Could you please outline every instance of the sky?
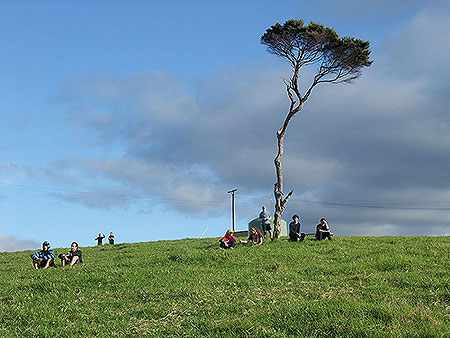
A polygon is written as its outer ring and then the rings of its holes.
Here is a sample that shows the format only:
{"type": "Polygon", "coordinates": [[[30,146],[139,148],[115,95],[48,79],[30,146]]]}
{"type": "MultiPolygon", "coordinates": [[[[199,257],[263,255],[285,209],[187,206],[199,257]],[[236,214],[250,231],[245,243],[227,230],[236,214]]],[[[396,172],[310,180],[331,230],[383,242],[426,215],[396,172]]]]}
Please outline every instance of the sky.
{"type": "MultiPolygon", "coordinates": [[[[291,19],[318,22],[335,29],[339,34],[370,41],[372,63],[353,84],[318,85],[300,113],[292,120],[286,136],[283,163],[285,191],[295,190],[283,217],[289,221],[293,213],[299,214],[303,232],[312,232],[321,217],[327,218],[334,233],[342,236],[450,235],[450,58],[450,5],[445,1],[293,1],[184,0],[126,1],[110,0],[44,1],[0,0],[0,251],[37,250],[45,239],[55,247],[69,247],[74,240],[82,247],[95,245],[96,234],[114,232],[117,243],[221,236],[231,225],[231,189],[236,189],[236,229],[246,229],[249,221],[257,217],[263,204],[274,213],[273,186],[275,179],[276,131],[281,127],[290,104],[282,80],[289,77],[291,70],[284,60],[268,53],[259,38],[271,25],[291,19]]],[[[315,68],[302,69],[300,88],[306,88],[315,68]]]]}

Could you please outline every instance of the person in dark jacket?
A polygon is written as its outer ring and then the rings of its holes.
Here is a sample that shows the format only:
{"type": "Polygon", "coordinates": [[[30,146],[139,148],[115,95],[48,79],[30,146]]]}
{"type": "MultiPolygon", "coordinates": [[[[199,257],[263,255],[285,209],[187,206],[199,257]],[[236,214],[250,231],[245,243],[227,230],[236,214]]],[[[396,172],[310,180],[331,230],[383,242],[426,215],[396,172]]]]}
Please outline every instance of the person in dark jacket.
{"type": "Polygon", "coordinates": [[[71,250],[66,254],[61,254],[58,256],[61,260],[62,267],[68,264],[71,266],[82,263],[82,252],[79,250],[77,242],[72,242],[71,245],[71,250]]]}
{"type": "Polygon", "coordinates": [[[50,244],[48,241],[44,241],[42,245],[42,250],[31,254],[31,258],[33,261],[33,266],[37,269],[41,268],[45,269],[54,264],[54,256],[55,256],[54,252],[50,249],[50,244]]]}
{"type": "Polygon", "coordinates": [[[316,238],[317,240],[321,240],[327,238],[330,240],[332,240],[331,235],[330,228],[325,218],[321,218],[320,221],[320,222],[316,227],[316,238]]]}
{"type": "Polygon", "coordinates": [[[99,233],[99,235],[93,240],[97,240],[98,244],[96,245],[100,245],[98,246],[102,245],[102,242],[105,237],[106,237],[105,234],[99,233]]]}
{"type": "Polygon", "coordinates": [[[109,234],[108,240],[110,245],[114,245],[114,236],[113,232],[110,232],[110,236],[109,234]]]}
{"type": "Polygon", "coordinates": [[[295,214],[292,217],[293,221],[289,223],[289,236],[291,241],[296,241],[294,242],[303,241],[305,237],[305,233],[301,233],[300,228],[301,230],[301,224],[299,221],[299,216],[295,214]]]}

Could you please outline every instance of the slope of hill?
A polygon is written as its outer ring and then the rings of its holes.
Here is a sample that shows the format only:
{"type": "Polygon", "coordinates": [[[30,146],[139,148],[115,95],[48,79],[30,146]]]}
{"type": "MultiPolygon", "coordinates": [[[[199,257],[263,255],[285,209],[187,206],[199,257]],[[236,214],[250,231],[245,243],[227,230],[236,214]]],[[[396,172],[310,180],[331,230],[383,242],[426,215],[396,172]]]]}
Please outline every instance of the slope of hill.
{"type": "MultiPolygon", "coordinates": [[[[219,250],[217,239],[165,241],[82,248],[85,263],[81,266],[52,268],[45,270],[33,270],[29,256],[30,252],[0,253],[0,337],[7,337],[187,337],[450,337],[450,237],[342,237],[333,241],[292,243],[284,239],[260,246],[239,246],[234,250],[219,250]]],[[[58,254],[68,250],[56,249],[58,254]]]]}

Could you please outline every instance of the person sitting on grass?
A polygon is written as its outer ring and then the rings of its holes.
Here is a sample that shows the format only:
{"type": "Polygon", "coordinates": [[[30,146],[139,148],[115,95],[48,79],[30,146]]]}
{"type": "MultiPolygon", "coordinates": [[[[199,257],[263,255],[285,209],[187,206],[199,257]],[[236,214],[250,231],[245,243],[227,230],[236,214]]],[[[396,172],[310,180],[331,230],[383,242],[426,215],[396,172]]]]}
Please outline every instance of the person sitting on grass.
{"type": "Polygon", "coordinates": [[[236,244],[236,239],[233,234],[233,232],[230,228],[226,233],[224,237],[221,239],[220,240],[220,248],[228,249],[232,249],[235,248],[236,244]]]}
{"type": "Polygon", "coordinates": [[[246,244],[250,242],[251,244],[256,245],[263,245],[263,239],[264,237],[262,233],[258,228],[254,227],[250,230],[251,232],[247,240],[243,240],[239,239],[240,243],[246,244]]]}
{"type": "Polygon", "coordinates": [[[61,260],[62,267],[68,264],[72,266],[76,264],[82,263],[82,252],[79,250],[77,242],[72,242],[71,245],[71,250],[66,254],[61,254],[58,256],[61,260]]]}
{"type": "Polygon", "coordinates": [[[52,265],[54,265],[54,258],[55,254],[54,253],[50,248],[50,244],[48,241],[44,241],[42,245],[42,250],[31,254],[31,258],[33,261],[33,266],[37,269],[41,268],[45,269],[52,265]]]}
{"type": "Polygon", "coordinates": [[[295,214],[292,217],[293,221],[289,223],[289,236],[291,241],[296,241],[294,242],[303,241],[305,237],[305,233],[301,233],[300,231],[301,227],[301,223],[299,221],[299,216],[295,214]]]}
{"type": "Polygon", "coordinates": [[[317,240],[321,240],[327,238],[332,241],[330,229],[328,224],[325,218],[321,218],[320,221],[320,222],[316,227],[316,236],[315,236],[317,240]]]}

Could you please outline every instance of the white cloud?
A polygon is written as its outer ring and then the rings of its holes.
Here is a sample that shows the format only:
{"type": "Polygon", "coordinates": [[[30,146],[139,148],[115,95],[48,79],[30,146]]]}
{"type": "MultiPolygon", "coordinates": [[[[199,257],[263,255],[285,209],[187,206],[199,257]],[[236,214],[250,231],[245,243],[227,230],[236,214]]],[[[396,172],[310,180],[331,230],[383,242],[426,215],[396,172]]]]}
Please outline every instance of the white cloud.
{"type": "Polygon", "coordinates": [[[3,234],[0,233],[0,252],[4,252],[21,251],[25,250],[36,249],[40,247],[39,243],[33,240],[20,240],[14,237],[3,234]]]}
{"type": "MultiPolygon", "coordinates": [[[[378,50],[373,52],[374,63],[355,84],[317,87],[304,109],[289,127],[285,145],[284,169],[286,189],[295,188],[295,194],[288,206],[287,213],[301,213],[310,227],[322,216],[332,219],[344,233],[371,234],[433,233],[434,229],[448,233],[449,211],[392,209],[397,206],[430,207],[429,198],[439,196],[440,205],[450,202],[450,182],[448,149],[450,145],[447,85],[450,66],[447,56],[449,51],[448,38],[438,32],[448,31],[448,15],[425,10],[403,27],[378,50]],[[319,201],[340,202],[350,206],[320,204],[319,201]],[[384,209],[366,207],[373,204],[389,207],[384,209]],[[310,196],[313,203],[305,204],[305,196],[310,196]]],[[[215,212],[218,203],[228,203],[225,192],[233,186],[256,193],[245,196],[246,202],[261,201],[259,193],[270,195],[274,180],[275,132],[281,125],[289,103],[280,77],[289,73],[289,68],[267,69],[234,67],[219,71],[193,89],[175,77],[161,72],[140,74],[128,77],[98,77],[94,79],[75,79],[62,89],[59,97],[67,106],[72,116],[70,121],[81,126],[87,136],[103,147],[117,146],[122,152],[113,158],[81,159],[67,159],[65,165],[69,172],[75,172],[88,191],[106,191],[127,195],[155,196],[161,202],[183,212],[215,212]]],[[[108,206],[108,200],[82,198],[82,203],[95,207],[108,206]]],[[[249,215],[251,207],[244,205],[241,214],[249,215]]],[[[110,201],[112,207],[117,207],[117,201],[110,201]]],[[[124,204],[136,201],[128,198],[124,204]]]]}

